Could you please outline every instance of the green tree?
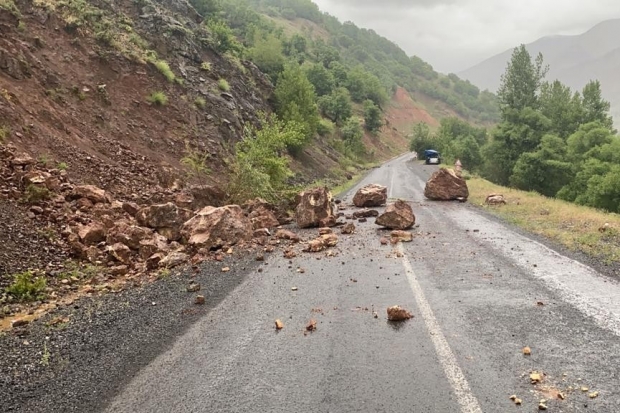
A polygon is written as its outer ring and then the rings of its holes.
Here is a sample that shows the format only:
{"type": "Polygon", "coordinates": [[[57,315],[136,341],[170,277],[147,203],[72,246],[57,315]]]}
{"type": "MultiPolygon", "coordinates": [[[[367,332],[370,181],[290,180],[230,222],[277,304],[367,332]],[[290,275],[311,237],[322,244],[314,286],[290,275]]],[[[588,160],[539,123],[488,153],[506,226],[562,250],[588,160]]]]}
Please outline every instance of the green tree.
{"type": "Polygon", "coordinates": [[[359,120],[355,118],[349,118],[341,129],[341,135],[345,145],[345,148],[351,152],[356,155],[361,155],[365,153],[365,148],[362,141],[363,135],[363,130],[359,120]]]}
{"type": "Polygon", "coordinates": [[[382,127],[383,123],[382,117],[382,113],[379,107],[371,100],[367,99],[364,103],[364,115],[365,127],[368,131],[372,132],[376,132],[382,127]]]}
{"type": "Polygon", "coordinates": [[[310,140],[316,133],[319,118],[314,87],[307,78],[303,70],[297,65],[289,63],[279,77],[275,91],[276,104],[277,112],[282,120],[296,122],[303,125],[305,133],[306,141],[310,140]]]}
{"type": "Polygon", "coordinates": [[[498,92],[498,96],[502,112],[511,109],[519,111],[528,108],[538,108],[538,93],[548,69],[543,64],[543,56],[539,53],[534,62],[524,45],[521,45],[514,50],[505,72],[501,79],[501,83],[498,92]]]}
{"type": "Polygon", "coordinates": [[[343,88],[336,88],[330,95],[319,97],[318,104],[322,114],[333,122],[340,124],[350,118],[352,114],[352,107],[350,95],[347,89],[343,88]]]}
{"type": "Polygon", "coordinates": [[[234,54],[240,53],[243,48],[241,44],[237,41],[231,28],[224,21],[217,19],[207,20],[207,27],[211,33],[212,39],[211,39],[213,47],[219,52],[222,53],[230,52],[234,54]]]}
{"type": "Polygon", "coordinates": [[[590,81],[584,88],[582,92],[583,97],[582,101],[583,111],[582,123],[599,122],[604,127],[610,130],[614,130],[613,125],[613,118],[609,115],[610,107],[610,103],[602,98],[602,93],[600,83],[597,79],[596,81],[590,81]]]}
{"type": "Polygon", "coordinates": [[[550,134],[544,136],[538,148],[535,152],[526,152],[519,157],[516,163],[510,179],[511,184],[519,189],[528,190],[532,190],[549,197],[555,197],[558,191],[572,180],[573,165],[569,162],[565,162],[566,154],[566,147],[565,142],[561,137],[550,134]]]}
{"type": "Polygon", "coordinates": [[[563,139],[565,139],[577,130],[583,118],[581,97],[579,93],[573,94],[569,88],[557,80],[551,83],[546,82],[542,85],[539,100],[541,113],[551,121],[550,132],[556,134],[563,139]]]}
{"type": "Polygon", "coordinates": [[[412,137],[410,143],[410,150],[417,152],[421,160],[423,158],[424,150],[429,149],[433,147],[435,141],[431,135],[430,128],[426,123],[421,122],[414,125],[412,129],[412,137]]]}
{"type": "Polygon", "coordinates": [[[274,83],[284,68],[285,62],[285,58],[282,51],[282,42],[272,34],[268,34],[264,36],[258,36],[253,47],[249,51],[249,57],[259,68],[263,72],[269,76],[274,83]]]}
{"type": "Polygon", "coordinates": [[[322,96],[330,94],[335,87],[335,81],[332,73],[321,64],[313,64],[306,69],[306,75],[308,79],[313,85],[315,89],[317,96],[322,96]]]}

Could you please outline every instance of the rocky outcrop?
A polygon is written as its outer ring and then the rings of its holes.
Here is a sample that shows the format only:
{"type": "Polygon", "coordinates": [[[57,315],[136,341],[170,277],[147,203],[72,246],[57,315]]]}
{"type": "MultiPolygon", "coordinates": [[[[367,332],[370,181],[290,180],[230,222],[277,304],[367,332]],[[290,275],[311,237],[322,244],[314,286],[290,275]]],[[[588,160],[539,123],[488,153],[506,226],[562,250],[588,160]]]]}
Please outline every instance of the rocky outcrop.
{"type": "Polygon", "coordinates": [[[410,228],[415,224],[415,216],[411,207],[408,203],[402,200],[397,200],[395,203],[388,205],[384,213],[378,217],[375,222],[376,224],[390,229],[403,230],[410,228]]]}
{"type": "Polygon", "coordinates": [[[387,200],[387,187],[381,185],[375,184],[370,184],[358,190],[353,198],[353,202],[356,207],[377,207],[385,204],[387,200]]]}
{"type": "Polygon", "coordinates": [[[442,168],[433,174],[426,184],[424,194],[426,198],[433,200],[439,200],[444,201],[464,199],[465,200],[468,198],[469,194],[468,188],[465,180],[457,175],[452,169],[442,168]]]}
{"type": "Polygon", "coordinates": [[[297,225],[301,228],[308,228],[328,225],[333,220],[335,222],[333,211],[333,207],[331,202],[332,198],[331,192],[326,187],[320,187],[305,191],[299,194],[299,202],[296,208],[296,219],[297,225]]]}
{"type": "Polygon", "coordinates": [[[230,205],[217,208],[208,206],[203,209],[192,218],[183,224],[181,231],[183,239],[190,245],[196,247],[203,247],[208,249],[222,247],[226,245],[233,245],[241,241],[250,239],[253,235],[252,224],[249,219],[245,216],[240,206],[236,205],[230,205]]]}

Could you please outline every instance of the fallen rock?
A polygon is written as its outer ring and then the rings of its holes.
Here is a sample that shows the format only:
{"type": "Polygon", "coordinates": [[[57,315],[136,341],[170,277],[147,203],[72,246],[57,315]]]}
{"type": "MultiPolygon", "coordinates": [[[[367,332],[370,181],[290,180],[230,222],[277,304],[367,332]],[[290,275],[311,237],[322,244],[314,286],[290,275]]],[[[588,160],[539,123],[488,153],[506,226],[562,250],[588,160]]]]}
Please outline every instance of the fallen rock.
{"type": "Polygon", "coordinates": [[[338,237],[334,234],[326,234],[320,236],[317,238],[308,242],[307,246],[305,247],[303,251],[308,252],[319,252],[327,248],[337,245],[338,241],[338,237]]]}
{"type": "Polygon", "coordinates": [[[426,198],[433,200],[441,200],[446,201],[461,198],[467,199],[469,195],[468,187],[465,180],[457,175],[452,169],[442,168],[435,172],[431,177],[426,184],[424,194],[426,198]]]}
{"type": "Polygon", "coordinates": [[[104,190],[93,185],[81,185],[74,188],[70,196],[70,199],[76,199],[85,198],[95,204],[98,203],[106,203],[108,199],[104,190]]]}
{"type": "Polygon", "coordinates": [[[125,245],[121,243],[117,243],[112,245],[108,247],[108,252],[109,256],[115,260],[124,264],[129,264],[131,261],[131,250],[125,245]]]}
{"type": "Polygon", "coordinates": [[[276,330],[280,330],[283,329],[284,325],[281,320],[277,319],[276,321],[275,319],[275,326],[276,330]]]}
{"type": "Polygon", "coordinates": [[[109,244],[121,243],[128,246],[131,250],[139,250],[142,241],[152,238],[152,232],[150,229],[120,222],[108,232],[106,242],[109,244]]]}
{"type": "Polygon", "coordinates": [[[318,226],[321,227],[333,227],[339,225],[335,216],[329,216],[331,217],[326,217],[319,220],[318,226]]]}
{"type": "Polygon", "coordinates": [[[106,231],[103,225],[97,222],[94,222],[87,225],[81,227],[78,231],[78,235],[81,242],[86,245],[93,245],[105,240],[106,238],[106,231]]]}
{"type": "Polygon", "coordinates": [[[399,306],[393,306],[387,308],[387,312],[388,320],[391,321],[402,321],[407,320],[413,317],[413,315],[409,312],[403,308],[399,306]]]}
{"type": "Polygon", "coordinates": [[[152,205],[139,210],[135,217],[139,224],[144,227],[155,229],[169,240],[176,241],[181,238],[180,227],[191,217],[191,211],[180,208],[173,203],[169,203],[152,205]]]}
{"type": "Polygon", "coordinates": [[[380,241],[381,245],[386,245],[390,242],[389,241],[386,237],[382,237],[381,239],[380,237],[380,241]]]}
{"type": "Polygon", "coordinates": [[[191,283],[186,287],[186,291],[190,293],[192,293],[200,291],[201,287],[201,285],[197,283],[191,283]]]}
{"type": "Polygon", "coordinates": [[[353,204],[357,207],[375,207],[380,206],[385,204],[387,200],[387,187],[381,185],[375,184],[370,184],[362,188],[357,191],[353,199],[353,204]]]}
{"type": "Polygon", "coordinates": [[[133,217],[136,215],[140,208],[136,203],[129,202],[125,202],[123,203],[122,204],[122,210],[128,214],[133,217]]]}
{"type": "Polygon", "coordinates": [[[243,209],[247,211],[249,219],[252,223],[253,229],[268,228],[273,228],[279,226],[280,223],[272,209],[272,207],[265,199],[257,198],[247,202],[243,205],[243,209]]]}
{"type": "Polygon", "coordinates": [[[312,319],[313,320],[310,320],[306,326],[306,330],[310,332],[312,332],[316,330],[317,328],[317,324],[316,320],[312,319]]]}
{"type": "Polygon", "coordinates": [[[356,228],[354,224],[352,223],[347,223],[342,227],[341,232],[343,234],[352,234],[355,232],[356,228]]]}
{"type": "Polygon", "coordinates": [[[320,226],[322,220],[328,220],[333,217],[332,194],[326,187],[320,187],[305,191],[299,194],[299,202],[295,211],[295,216],[297,224],[300,228],[307,228],[320,226]]]}
{"type": "Polygon", "coordinates": [[[364,210],[354,212],[352,215],[353,220],[354,219],[365,218],[376,217],[380,214],[377,210],[367,209],[362,209],[364,210]]]}
{"type": "Polygon", "coordinates": [[[17,155],[10,161],[11,166],[16,167],[23,167],[34,164],[36,162],[34,158],[33,158],[29,155],[25,153],[21,153],[17,155]]]}
{"type": "Polygon", "coordinates": [[[323,228],[319,228],[319,235],[333,234],[333,230],[331,228],[327,227],[321,227],[323,228]]]}
{"type": "Polygon", "coordinates": [[[222,247],[225,245],[233,245],[243,240],[249,240],[253,234],[251,221],[244,214],[242,209],[237,205],[230,205],[218,208],[209,206],[204,208],[182,226],[181,232],[183,239],[192,246],[203,247],[208,249],[222,247]]]}
{"type": "Polygon", "coordinates": [[[162,261],[164,257],[164,253],[157,253],[147,258],[145,263],[148,270],[153,270],[159,267],[160,262],[162,261]]]}
{"type": "Polygon", "coordinates": [[[298,234],[288,230],[280,229],[275,234],[276,238],[290,240],[294,242],[299,242],[302,240],[301,239],[298,234]]]}
{"type": "Polygon", "coordinates": [[[206,302],[206,300],[204,296],[202,295],[198,295],[195,297],[194,304],[197,305],[204,305],[206,302]]]}
{"type": "Polygon", "coordinates": [[[400,242],[412,242],[413,240],[413,235],[411,232],[400,230],[396,230],[391,232],[390,237],[391,235],[391,242],[394,244],[400,242]]]}
{"type": "Polygon", "coordinates": [[[176,251],[169,254],[158,263],[160,267],[168,268],[172,268],[183,264],[189,261],[189,255],[182,252],[176,251]]]}
{"type": "Polygon", "coordinates": [[[256,238],[267,237],[271,236],[271,232],[266,228],[261,228],[253,231],[253,237],[256,238]]]}
{"type": "Polygon", "coordinates": [[[378,217],[375,221],[376,224],[387,228],[402,230],[410,228],[415,224],[415,216],[411,207],[408,203],[402,200],[397,200],[395,203],[388,205],[384,213],[378,217]]]}
{"type": "Polygon", "coordinates": [[[485,202],[485,204],[490,205],[505,205],[506,203],[504,196],[500,194],[490,194],[486,197],[485,202]]]}

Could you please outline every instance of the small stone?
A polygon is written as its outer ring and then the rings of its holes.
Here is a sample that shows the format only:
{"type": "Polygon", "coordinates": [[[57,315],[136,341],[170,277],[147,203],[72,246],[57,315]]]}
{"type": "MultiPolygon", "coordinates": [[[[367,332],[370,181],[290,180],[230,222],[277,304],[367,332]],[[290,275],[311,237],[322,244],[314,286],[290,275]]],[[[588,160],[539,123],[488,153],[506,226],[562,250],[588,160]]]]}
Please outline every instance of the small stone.
{"type": "Polygon", "coordinates": [[[276,330],[280,330],[283,329],[284,325],[281,320],[277,319],[276,321],[275,319],[275,326],[276,330]]]}
{"type": "Polygon", "coordinates": [[[197,305],[204,305],[206,302],[205,298],[203,295],[199,295],[195,297],[194,304],[197,305]]]}
{"type": "Polygon", "coordinates": [[[391,306],[393,307],[388,307],[387,312],[389,322],[390,321],[404,321],[409,319],[413,317],[413,315],[409,312],[403,308],[399,306],[391,306]]]}
{"type": "Polygon", "coordinates": [[[527,347],[524,347],[522,351],[524,355],[528,355],[527,356],[531,355],[531,351],[530,347],[526,346],[527,347]]]}
{"type": "Polygon", "coordinates": [[[17,319],[12,321],[11,326],[14,328],[24,326],[30,323],[30,321],[26,319],[17,319]]]}
{"type": "Polygon", "coordinates": [[[186,287],[187,292],[192,293],[200,291],[201,287],[201,285],[197,283],[192,283],[186,287]]]}
{"type": "Polygon", "coordinates": [[[228,267],[223,267],[221,271],[224,272],[229,272],[230,270],[230,268],[228,267]]]}

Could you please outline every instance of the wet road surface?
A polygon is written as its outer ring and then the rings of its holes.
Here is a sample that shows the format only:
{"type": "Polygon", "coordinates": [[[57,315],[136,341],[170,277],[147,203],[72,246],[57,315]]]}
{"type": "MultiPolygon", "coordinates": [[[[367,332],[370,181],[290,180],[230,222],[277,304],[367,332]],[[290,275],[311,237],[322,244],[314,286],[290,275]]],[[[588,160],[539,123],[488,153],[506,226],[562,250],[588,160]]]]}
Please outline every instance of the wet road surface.
{"type": "MultiPolygon", "coordinates": [[[[348,205],[356,188],[370,182],[387,185],[390,199],[402,198],[411,202],[418,222],[413,243],[380,246],[379,238],[390,234],[375,225],[372,218],[366,223],[356,223],[357,233],[340,236],[334,255],[301,253],[301,245],[294,246],[299,256],[288,261],[279,251],[268,257],[260,273],[255,269],[221,304],[197,322],[168,349],[147,366],[104,409],[109,412],[483,412],[538,411],[539,400],[546,399],[549,412],[620,412],[620,284],[489,218],[468,204],[430,202],[423,197],[424,182],[437,167],[412,162],[406,154],[376,169],[343,198],[348,205]],[[399,304],[412,311],[414,318],[400,325],[387,322],[386,307],[399,304]],[[528,376],[533,370],[543,374],[543,383],[533,386],[528,376]],[[317,321],[317,330],[309,334],[304,328],[311,318],[317,321]],[[273,320],[282,319],[285,328],[276,333],[273,320]],[[520,408],[509,399],[513,394],[524,401],[520,408]],[[531,356],[522,355],[524,345],[532,348],[531,356]],[[599,397],[588,397],[595,390],[599,397]]],[[[316,235],[316,229],[300,232],[308,240],[316,235]]]]}

